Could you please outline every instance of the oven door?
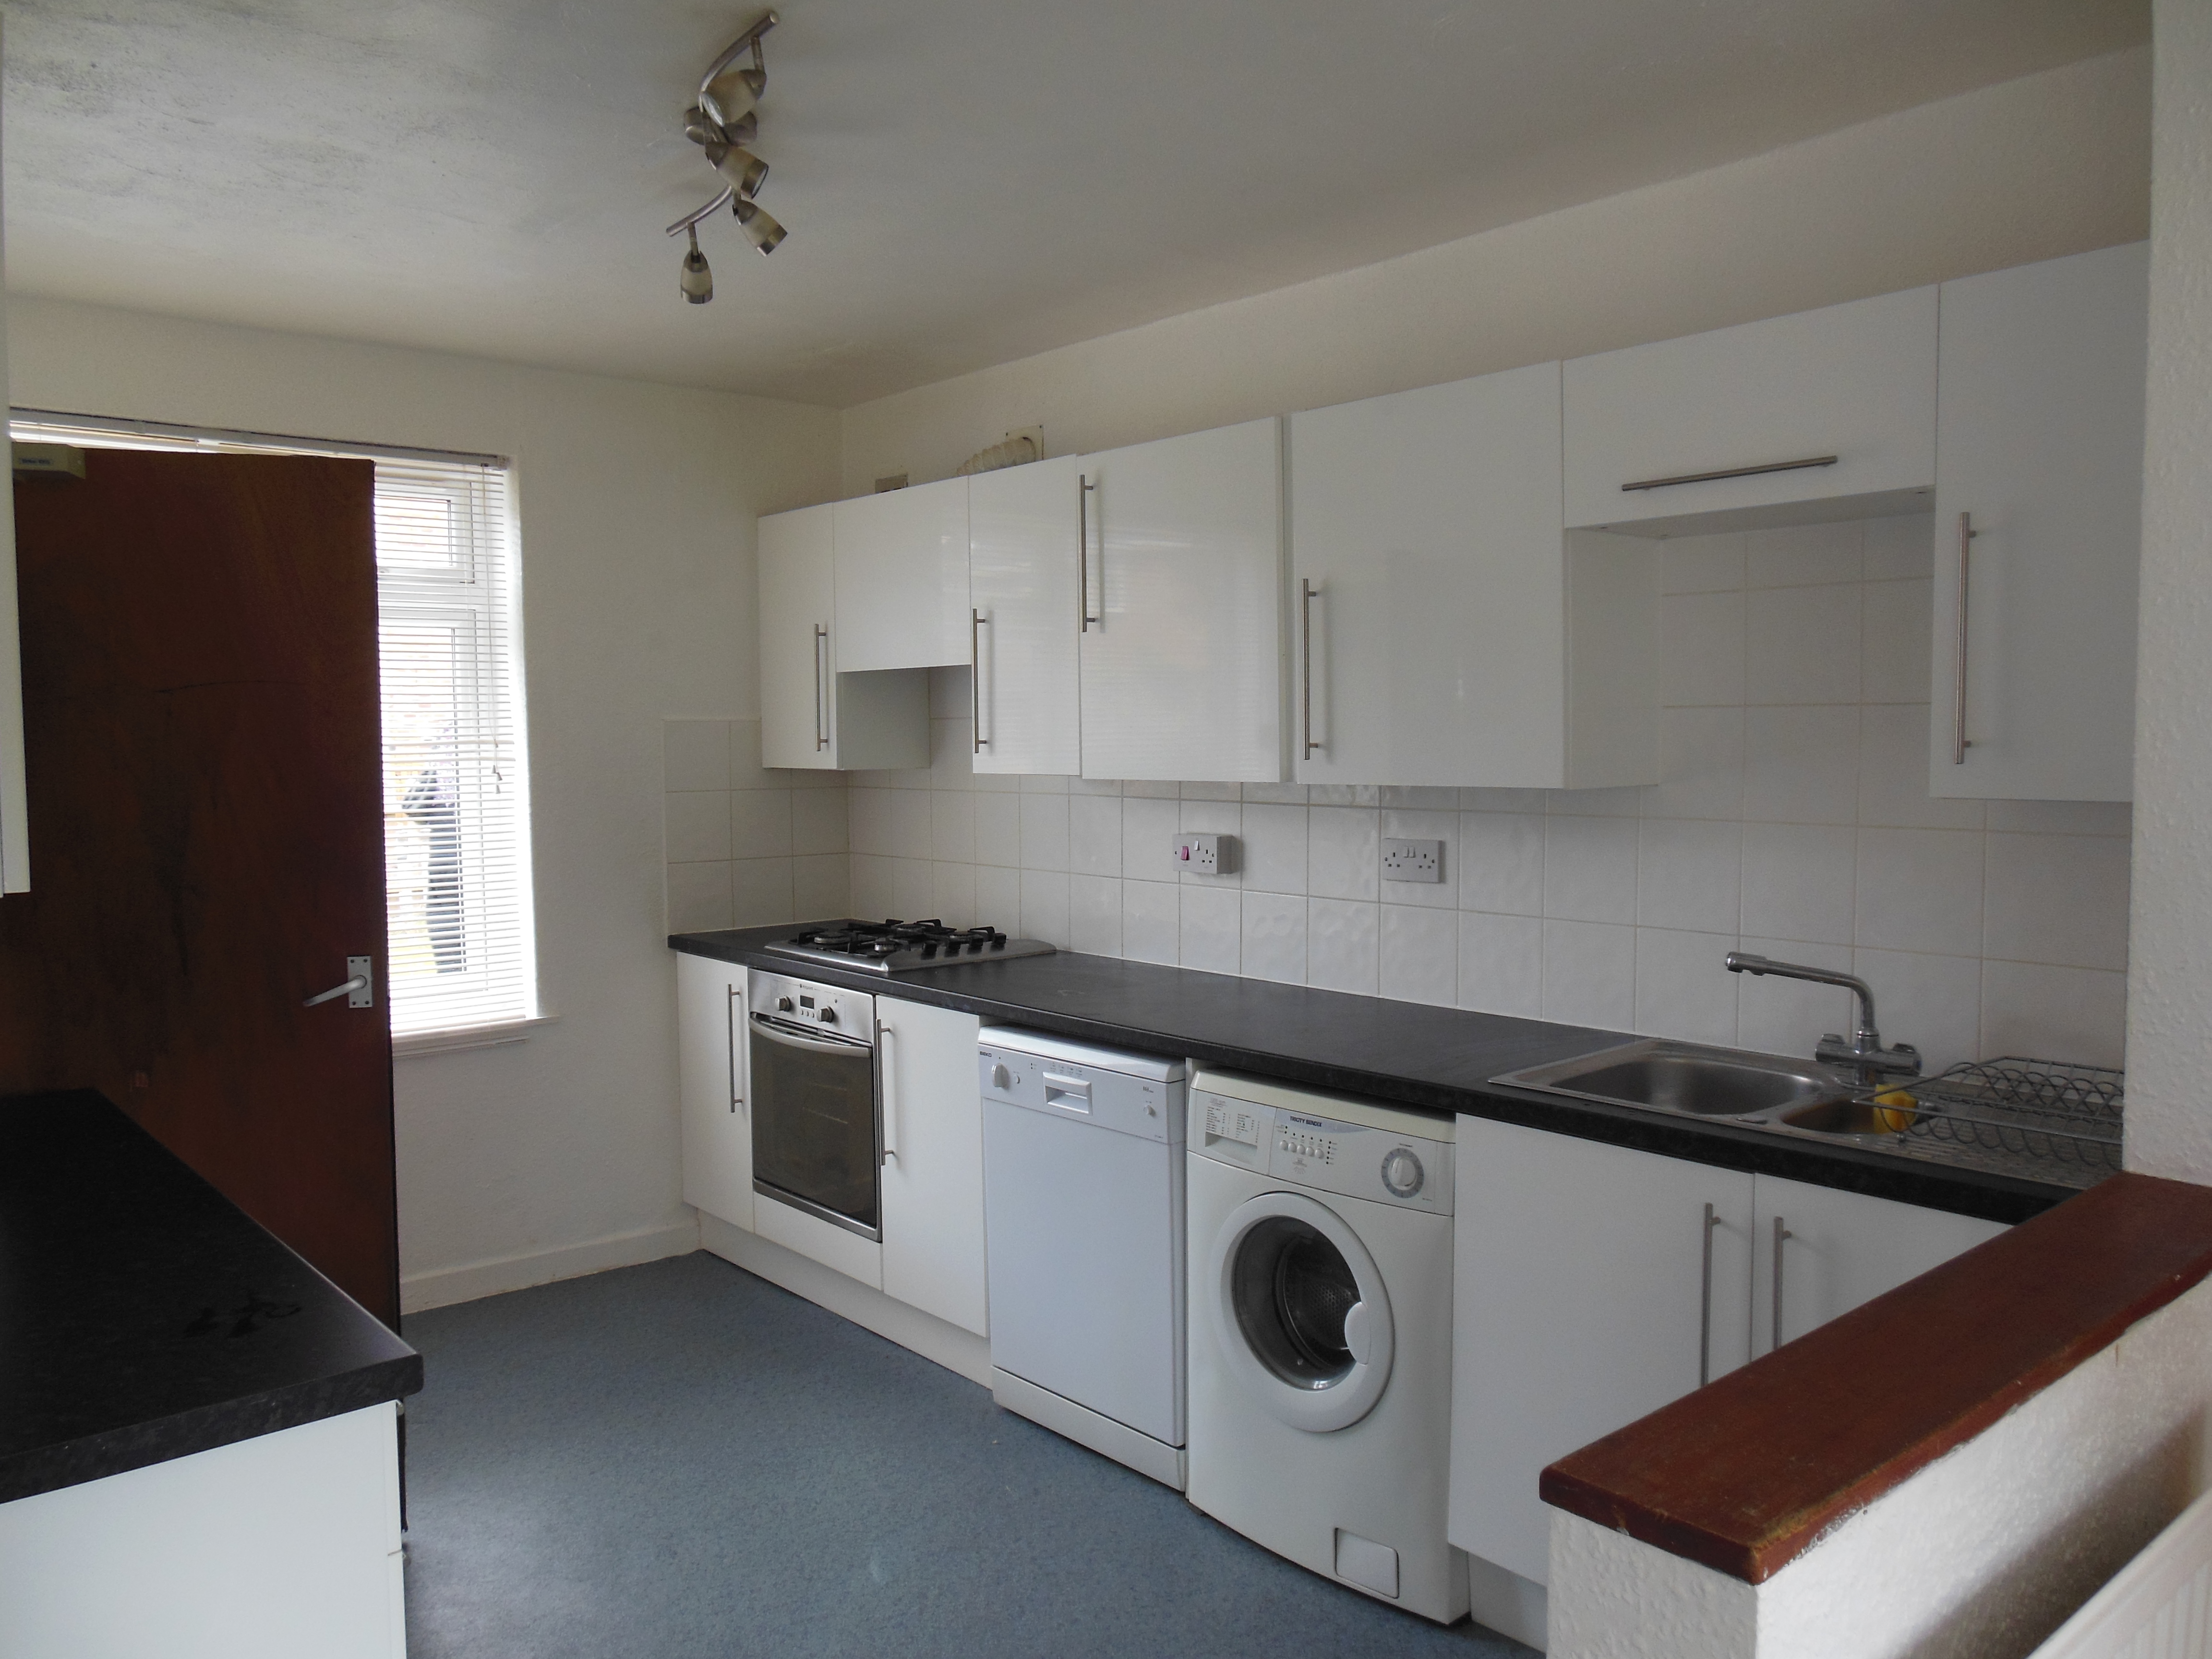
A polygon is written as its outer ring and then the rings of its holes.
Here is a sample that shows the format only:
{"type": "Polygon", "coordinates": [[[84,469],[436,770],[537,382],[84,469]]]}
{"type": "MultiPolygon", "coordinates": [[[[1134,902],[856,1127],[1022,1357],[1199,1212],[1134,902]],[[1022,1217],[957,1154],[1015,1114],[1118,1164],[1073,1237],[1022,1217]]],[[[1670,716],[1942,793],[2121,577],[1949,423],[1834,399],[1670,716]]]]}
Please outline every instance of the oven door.
{"type": "Polygon", "coordinates": [[[787,1204],[872,1241],[879,1239],[879,1143],[873,1048],[868,1042],[792,1024],[756,1011],[750,1015],[749,1046],[752,1095],[753,1187],[756,1193],[787,1204]]]}

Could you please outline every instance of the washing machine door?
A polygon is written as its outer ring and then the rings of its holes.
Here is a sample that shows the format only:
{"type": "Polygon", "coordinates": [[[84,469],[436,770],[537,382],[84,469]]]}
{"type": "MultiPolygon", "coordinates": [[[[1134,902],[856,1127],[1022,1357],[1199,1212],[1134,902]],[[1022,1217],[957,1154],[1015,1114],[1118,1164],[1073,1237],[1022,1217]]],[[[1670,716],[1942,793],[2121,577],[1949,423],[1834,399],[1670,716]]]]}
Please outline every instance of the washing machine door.
{"type": "Polygon", "coordinates": [[[1213,1334],[1229,1367],[1256,1403],[1286,1425],[1316,1433],[1343,1430],[1363,1419],[1379,1400],[1389,1377],[1395,1340],[1389,1297],[1371,1255],[1352,1229],[1327,1206],[1301,1194],[1278,1191],[1248,1199],[1226,1218],[1213,1241],[1206,1280],[1213,1334]]]}

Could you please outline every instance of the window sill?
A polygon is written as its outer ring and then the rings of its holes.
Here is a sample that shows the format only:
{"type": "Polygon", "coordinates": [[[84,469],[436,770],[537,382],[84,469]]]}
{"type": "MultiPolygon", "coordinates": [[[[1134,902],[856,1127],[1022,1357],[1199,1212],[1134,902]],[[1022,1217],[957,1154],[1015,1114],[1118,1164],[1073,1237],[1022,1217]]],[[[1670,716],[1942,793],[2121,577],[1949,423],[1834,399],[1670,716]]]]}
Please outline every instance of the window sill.
{"type": "Polygon", "coordinates": [[[520,1042],[540,1029],[558,1023],[560,1016],[550,1015],[483,1025],[396,1035],[392,1037],[392,1057],[398,1060],[520,1042]]]}

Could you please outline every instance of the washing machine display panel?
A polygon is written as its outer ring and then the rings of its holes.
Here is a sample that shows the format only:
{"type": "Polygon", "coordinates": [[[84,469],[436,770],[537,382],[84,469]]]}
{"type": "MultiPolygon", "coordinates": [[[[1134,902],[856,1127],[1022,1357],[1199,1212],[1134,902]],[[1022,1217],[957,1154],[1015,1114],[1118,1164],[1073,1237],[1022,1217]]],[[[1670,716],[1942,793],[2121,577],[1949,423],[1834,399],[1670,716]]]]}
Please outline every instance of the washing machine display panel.
{"type": "MultiPolygon", "coordinates": [[[[1324,1191],[1443,1213],[1450,1212],[1450,1145],[1366,1126],[1303,1115],[1275,1107],[1267,1146],[1269,1174],[1324,1191]]],[[[1224,1100],[1219,1104],[1234,1109],[1243,1103],[1224,1100]]]]}

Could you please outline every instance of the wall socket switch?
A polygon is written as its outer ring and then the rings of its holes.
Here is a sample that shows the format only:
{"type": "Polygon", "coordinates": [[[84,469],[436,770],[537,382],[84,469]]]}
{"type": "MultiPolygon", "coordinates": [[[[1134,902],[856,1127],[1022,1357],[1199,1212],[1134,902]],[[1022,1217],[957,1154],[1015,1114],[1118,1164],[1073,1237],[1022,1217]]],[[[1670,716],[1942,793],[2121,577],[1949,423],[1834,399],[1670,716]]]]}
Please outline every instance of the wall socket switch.
{"type": "Polygon", "coordinates": [[[1186,833],[1176,836],[1173,844],[1173,856],[1179,867],[1203,875],[1219,875],[1235,872],[1237,842],[1233,836],[1208,833],[1186,833]]]}
{"type": "Polygon", "coordinates": [[[1384,880],[1402,883],[1442,883],[1442,840],[1385,838],[1382,842],[1382,870],[1384,880]]]}

